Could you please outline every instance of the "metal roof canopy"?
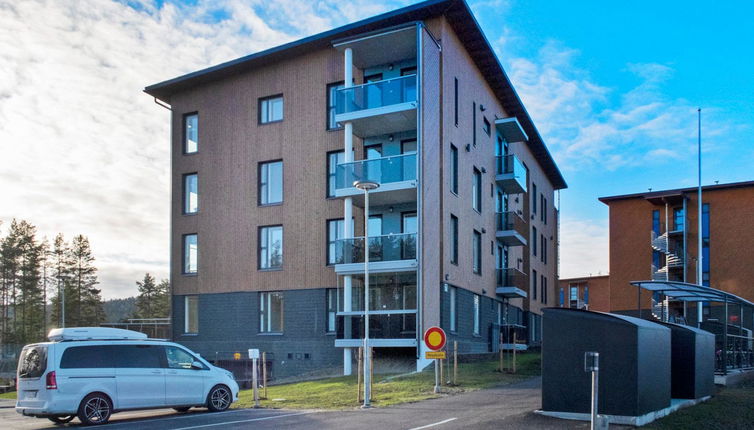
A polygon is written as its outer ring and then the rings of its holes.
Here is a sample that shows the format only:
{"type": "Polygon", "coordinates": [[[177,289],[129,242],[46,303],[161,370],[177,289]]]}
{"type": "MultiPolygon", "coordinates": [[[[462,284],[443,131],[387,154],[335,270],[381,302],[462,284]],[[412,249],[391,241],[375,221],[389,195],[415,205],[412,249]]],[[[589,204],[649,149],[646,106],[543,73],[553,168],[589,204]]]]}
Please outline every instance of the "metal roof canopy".
{"type": "Polygon", "coordinates": [[[730,293],[712,288],[688,283],[672,281],[631,281],[630,284],[637,287],[654,292],[658,292],[666,296],[680,301],[691,302],[708,301],[744,305],[754,308],[754,303],[730,293]]]}

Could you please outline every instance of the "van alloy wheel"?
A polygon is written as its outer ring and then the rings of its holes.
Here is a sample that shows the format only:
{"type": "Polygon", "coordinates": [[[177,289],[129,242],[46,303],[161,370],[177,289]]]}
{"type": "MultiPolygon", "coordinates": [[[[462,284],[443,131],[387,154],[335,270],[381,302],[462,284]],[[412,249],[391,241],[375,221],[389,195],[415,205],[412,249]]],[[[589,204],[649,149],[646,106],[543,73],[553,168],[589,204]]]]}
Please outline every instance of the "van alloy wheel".
{"type": "Polygon", "coordinates": [[[220,385],[213,388],[210,392],[208,398],[208,409],[213,412],[217,412],[224,411],[228,409],[232,401],[232,395],[229,389],[224,386],[220,385]]]}
{"type": "Polygon", "coordinates": [[[112,412],[112,405],[108,397],[99,393],[93,393],[84,398],[79,408],[78,416],[84,425],[95,425],[107,423],[112,412]]]}

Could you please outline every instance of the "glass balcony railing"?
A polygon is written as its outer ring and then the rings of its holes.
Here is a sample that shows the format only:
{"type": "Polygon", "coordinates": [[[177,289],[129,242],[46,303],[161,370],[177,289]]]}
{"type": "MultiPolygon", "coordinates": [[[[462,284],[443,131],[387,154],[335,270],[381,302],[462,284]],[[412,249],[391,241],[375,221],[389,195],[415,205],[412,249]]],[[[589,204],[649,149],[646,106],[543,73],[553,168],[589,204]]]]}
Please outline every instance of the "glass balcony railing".
{"type": "Polygon", "coordinates": [[[508,155],[496,156],[496,175],[504,175],[497,180],[502,183],[503,189],[508,193],[514,194],[527,192],[527,187],[526,183],[527,179],[526,169],[518,157],[513,154],[508,155]]]}
{"type": "MultiPolygon", "coordinates": [[[[416,259],[416,247],[417,233],[405,233],[368,237],[369,258],[371,262],[402,260],[407,260],[416,259]]],[[[357,237],[349,239],[340,239],[335,242],[335,264],[364,263],[365,249],[365,237],[357,237]]]]}
{"type": "Polygon", "coordinates": [[[497,287],[514,287],[527,292],[528,282],[528,278],[526,274],[518,269],[514,268],[503,268],[499,269],[496,269],[497,273],[497,287]]]}
{"type": "Polygon", "coordinates": [[[384,107],[391,105],[416,101],[417,89],[417,84],[416,75],[403,76],[346,88],[337,89],[336,102],[336,114],[341,114],[354,112],[362,110],[384,107]]]}
{"type": "Polygon", "coordinates": [[[515,211],[510,211],[506,212],[497,212],[497,231],[516,231],[526,238],[527,234],[527,227],[526,222],[522,215],[515,211]]]}
{"type": "MultiPolygon", "coordinates": [[[[369,320],[370,325],[369,334],[370,339],[408,339],[416,337],[416,310],[410,311],[394,311],[397,313],[389,313],[369,314],[369,320]]],[[[364,339],[364,314],[360,315],[340,315],[336,316],[336,339],[364,339]]]]}
{"type": "Polygon", "coordinates": [[[416,153],[410,153],[395,156],[391,156],[368,160],[363,160],[347,163],[338,164],[336,172],[336,188],[341,189],[353,187],[354,182],[360,180],[368,180],[383,184],[412,180],[416,179],[416,153]]]}

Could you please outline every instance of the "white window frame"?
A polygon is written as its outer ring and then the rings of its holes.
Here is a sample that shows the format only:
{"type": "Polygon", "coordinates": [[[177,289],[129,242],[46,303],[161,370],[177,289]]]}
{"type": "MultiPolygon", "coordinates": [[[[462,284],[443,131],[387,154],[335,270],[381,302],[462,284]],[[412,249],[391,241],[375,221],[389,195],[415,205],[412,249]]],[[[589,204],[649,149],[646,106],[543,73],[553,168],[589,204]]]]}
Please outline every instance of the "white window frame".
{"type": "Polygon", "coordinates": [[[480,311],[481,305],[480,307],[481,298],[478,294],[474,294],[473,301],[473,336],[480,336],[480,311]]]}
{"type": "Polygon", "coordinates": [[[284,329],[284,297],[282,292],[278,291],[272,292],[261,292],[260,295],[259,310],[260,322],[259,333],[283,333],[284,329]],[[280,330],[271,331],[272,323],[272,313],[270,312],[273,296],[279,296],[280,300],[280,330]]]}
{"type": "Polygon", "coordinates": [[[196,295],[184,296],[184,334],[197,334],[199,331],[198,310],[199,312],[198,304],[199,306],[199,296],[196,295]],[[196,304],[196,328],[192,331],[190,328],[190,309],[191,307],[190,302],[195,300],[196,304]]]}

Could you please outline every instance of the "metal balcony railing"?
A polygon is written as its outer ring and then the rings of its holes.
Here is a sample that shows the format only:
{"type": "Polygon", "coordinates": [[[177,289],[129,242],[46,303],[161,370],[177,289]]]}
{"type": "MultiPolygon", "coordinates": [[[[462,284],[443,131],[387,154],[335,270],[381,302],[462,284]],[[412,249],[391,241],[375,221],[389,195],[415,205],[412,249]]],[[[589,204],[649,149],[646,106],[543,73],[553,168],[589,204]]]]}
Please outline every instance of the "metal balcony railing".
{"type": "Polygon", "coordinates": [[[336,188],[341,189],[353,187],[354,182],[360,180],[368,180],[383,184],[407,181],[416,180],[416,153],[405,154],[338,164],[336,172],[336,188]]]}
{"type": "MultiPolygon", "coordinates": [[[[371,262],[405,260],[409,260],[416,259],[416,247],[417,233],[406,233],[404,234],[392,234],[368,237],[369,258],[371,262]]],[[[365,254],[365,237],[357,237],[355,238],[337,240],[335,244],[335,264],[363,263],[365,254]]]]}
{"type": "Polygon", "coordinates": [[[386,106],[416,101],[417,89],[417,82],[416,75],[409,75],[345,88],[338,89],[336,95],[336,114],[341,114],[354,112],[362,110],[384,107],[386,106]]]}

